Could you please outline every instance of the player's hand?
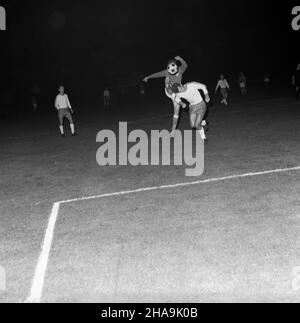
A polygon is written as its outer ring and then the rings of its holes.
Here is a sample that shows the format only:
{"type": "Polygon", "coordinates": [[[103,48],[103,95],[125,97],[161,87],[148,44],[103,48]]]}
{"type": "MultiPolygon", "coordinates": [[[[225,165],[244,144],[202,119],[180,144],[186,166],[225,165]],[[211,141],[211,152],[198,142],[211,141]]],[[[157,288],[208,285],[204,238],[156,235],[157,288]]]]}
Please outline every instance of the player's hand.
{"type": "Polygon", "coordinates": [[[72,115],[73,113],[74,115],[74,113],[73,109],[70,109],[72,115]]]}
{"type": "Polygon", "coordinates": [[[211,97],[207,96],[205,98],[206,103],[209,103],[210,102],[210,98],[211,97]]]}
{"type": "Polygon", "coordinates": [[[148,77],[147,77],[143,79],[143,82],[147,83],[148,81],[148,77]]]}
{"type": "Polygon", "coordinates": [[[182,108],[185,109],[187,108],[187,104],[186,104],[182,102],[181,105],[182,108]]]}
{"type": "Polygon", "coordinates": [[[176,60],[181,60],[181,57],[180,56],[176,56],[175,59],[176,60]]]}

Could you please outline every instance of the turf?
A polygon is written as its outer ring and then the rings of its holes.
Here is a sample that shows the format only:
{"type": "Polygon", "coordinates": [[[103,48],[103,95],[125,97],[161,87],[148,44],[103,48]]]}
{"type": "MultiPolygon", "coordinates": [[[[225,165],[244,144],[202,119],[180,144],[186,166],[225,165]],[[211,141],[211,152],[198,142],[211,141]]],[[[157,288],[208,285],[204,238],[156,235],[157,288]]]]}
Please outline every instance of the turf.
{"type": "MultiPolygon", "coordinates": [[[[124,301],[144,302],[266,301],[300,301],[300,292],[292,289],[292,269],[300,265],[299,249],[300,217],[300,173],[295,172],[240,179],[202,185],[71,203],[62,206],[56,226],[42,298],[43,302],[115,302],[124,301]]],[[[55,117],[33,119],[12,125],[3,124],[0,131],[1,158],[0,181],[0,263],[7,271],[7,291],[0,293],[0,302],[13,302],[24,301],[28,295],[52,205],[56,201],[151,186],[179,183],[194,180],[185,177],[184,167],[99,167],[96,162],[96,133],[103,128],[118,129],[117,120],[130,121],[132,127],[146,130],[169,128],[172,114],[168,101],[158,101],[144,104],[154,108],[143,113],[136,105],[127,116],[119,106],[104,118],[100,113],[77,115],[78,137],[59,138],[55,117]]],[[[226,110],[218,106],[211,109],[209,139],[205,149],[205,172],[202,179],[282,168],[300,166],[300,151],[299,104],[289,98],[264,101],[257,101],[234,104],[226,110]]],[[[179,129],[188,129],[187,115],[183,115],[179,129]]]]}

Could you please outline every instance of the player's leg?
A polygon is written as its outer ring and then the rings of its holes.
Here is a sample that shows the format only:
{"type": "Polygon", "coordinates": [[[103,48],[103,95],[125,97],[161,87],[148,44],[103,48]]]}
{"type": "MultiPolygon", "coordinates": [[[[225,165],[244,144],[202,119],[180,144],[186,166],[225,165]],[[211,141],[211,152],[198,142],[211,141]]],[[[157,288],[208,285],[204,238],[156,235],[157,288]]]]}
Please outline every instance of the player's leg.
{"type": "Polygon", "coordinates": [[[197,129],[196,124],[197,115],[195,114],[191,107],[190,109],[190,127],[194,130],[196,130],[197,129]]]}
{"type": "Polygon", "coordinates": [[[300,99],[299,98],[300,88],[297,84],[295,88],[296,96],[296,100],[300,99]]]}
{"type": "Polygon", "coordinates": [[[72,116],[69,110],[67,112],[66,110],[66,115],[65,115],[68,120],[70,125],[71,133],[74,137],[75,133],[75,128],[72,116]]]}
{"type": "Polygon", "coordinates": [[[174,133],[176,131],[178,124],[180,109],[180,104],[174,101],[173,100],[174,111],[172,127],[172,133],[174,133]]]}
{"type": "Polygon", "coordinates": [[[228,89],[224,88],[222,90],[222,96],[223,98],[222,103],[224,103],[227,107],[227,90],[228,89]]]}
{"type": "Polygon", "coordinates": [[[228,90],[226,87],[224,90],[224,101],[226,106],[228,106],[228,90]]]}
{"type": "Polygon", "coordinates": [[[62,137],[66,136],[64,134],[64,129],[63,125],[64,115],[62,110],[58,110],[59,128],[60,132],[60,133],[62,137]]]}
{"type": "Polygon", "coordinates": [[[203,119],[206,113],[207,109],[206,103],[203,100],[203,102],[199,104],[195,110],[196,117],[195,121],[195,125],[197,129],[198,129],[202,139],[205,140],[206,140],[206,137],[204,128],[202,124],[203,119]]]}

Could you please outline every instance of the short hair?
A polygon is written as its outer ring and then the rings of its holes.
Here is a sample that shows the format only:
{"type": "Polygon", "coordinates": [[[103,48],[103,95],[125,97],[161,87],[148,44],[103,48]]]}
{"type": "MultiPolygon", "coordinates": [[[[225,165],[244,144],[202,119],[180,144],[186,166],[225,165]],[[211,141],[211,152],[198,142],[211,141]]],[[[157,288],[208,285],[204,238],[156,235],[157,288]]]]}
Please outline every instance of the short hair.
{"type": "Polygon", "coordinates": [[[179,83],[174,83],[171,88],[172,92],[176,94],[177,93],[179,93],[179,89],[180,85],[179,83]]]}

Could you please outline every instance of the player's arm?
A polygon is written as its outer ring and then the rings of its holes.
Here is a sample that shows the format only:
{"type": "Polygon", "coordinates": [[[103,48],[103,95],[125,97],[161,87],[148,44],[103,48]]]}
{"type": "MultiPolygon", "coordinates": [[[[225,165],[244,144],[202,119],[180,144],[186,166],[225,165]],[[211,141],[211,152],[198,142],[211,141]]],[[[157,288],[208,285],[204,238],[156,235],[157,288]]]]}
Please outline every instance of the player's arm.
{"type": "Polygon", "coordinates": [[[198,90],[202,90],[204,92],[205,98],[206,103],[209,103],[210,101],[209,93],[207,88],[206,85],[205,85],[201,83],[194,83],[196,89],[198,90]]]}
{"type": "Polygon", "coordinates": [[[226,85],[229,90],[230,90],[230,87],[228,81],[226,79],[226,85]]]}
{"type": "Polygon", "coordinates": [[[294,87],[295,83],[295,76],[293,74],[292,79],[292,84],[294,87]]]}
{"type": "Polygon", "coordinates": [[[215,91],[217,94],[218,89],[220,86],[220,81],[218,81],[215,91]]]}
{"type": "Polygon", "coordinates": [[[146,82],[150,79],[158,78],[162,78],[167,76],[167,72],[168,71],[164,70],[163,71],[149,75],[150,76],[145,77],[143,81],[146,82]]]}
{"type": "Polygon", "coordinates": [[[59,109],[58,102],[58,97],[56,97],[54,105],[55,109],[59,110],[57,109],[59,109]]]}
{"type": "Polygon", "coordinates": [[[180,63],[181,61],[182,66],[180,68],[183,74],[186,70],[187,70],[188,66],[187,62],[182,58],[180,56],[176,56],[175,59],[179,61],[180,63]]]}
{"type": "Polygon", "coordinates": [[[71,111],[73,114],[73,110],[71,105],[70,102],[68,95],[66,95],[68,107],[71,111]]]}

